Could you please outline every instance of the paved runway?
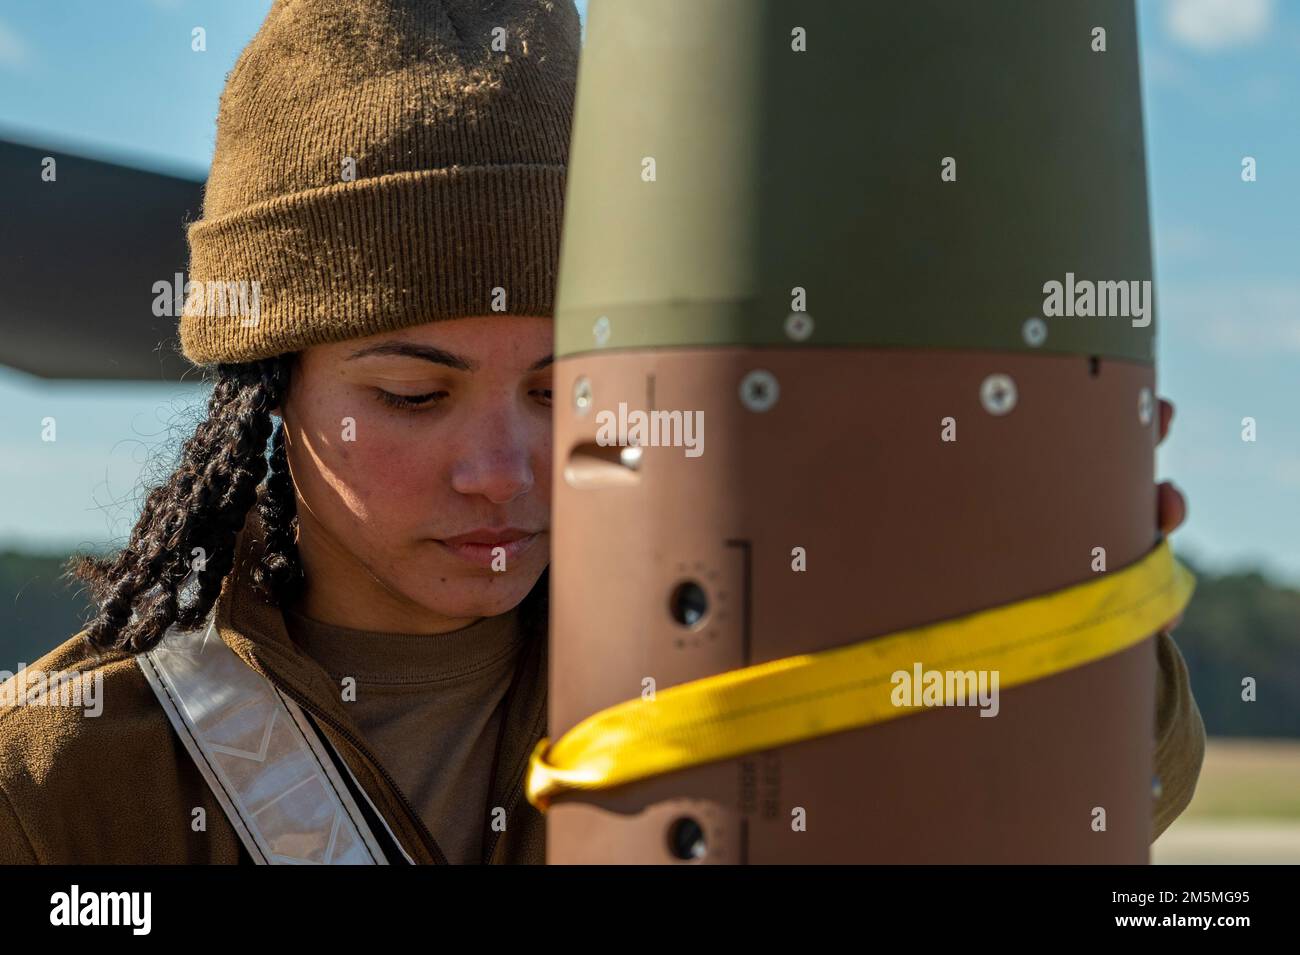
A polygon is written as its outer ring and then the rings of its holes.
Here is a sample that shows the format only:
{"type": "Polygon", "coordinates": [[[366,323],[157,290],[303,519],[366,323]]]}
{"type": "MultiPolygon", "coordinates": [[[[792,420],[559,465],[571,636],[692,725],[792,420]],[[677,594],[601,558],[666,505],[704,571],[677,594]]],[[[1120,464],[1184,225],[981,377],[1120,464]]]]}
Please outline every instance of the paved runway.
{"type": "Polygon", "coordinates": [[[1190,819],[1175,822],[1157,841],[1152,849],[1152,862],[1156,864],[1202,864],[1225,863],[1267,864],[1300,864],[1300,823],[1285,821],[1206,821],[1190,819]]]}

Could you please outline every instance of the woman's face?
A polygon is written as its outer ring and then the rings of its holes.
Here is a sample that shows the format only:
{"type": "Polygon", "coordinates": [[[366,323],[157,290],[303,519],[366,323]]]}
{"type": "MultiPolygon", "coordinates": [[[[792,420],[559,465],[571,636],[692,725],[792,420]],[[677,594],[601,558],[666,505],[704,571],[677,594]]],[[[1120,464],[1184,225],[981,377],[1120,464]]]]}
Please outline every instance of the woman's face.
{"type": "Polygon", "coordinates": [[[289,464],[299,497],[299,548],[308,585],[300,609],[309,617],[343,626],[398,632],[444,632],[512,609],[530,590],[548,564],[553,323],[549,318],[494,315],[435,322],[398,331],[308,348],[300,353],[282,413],[289,464]]]}

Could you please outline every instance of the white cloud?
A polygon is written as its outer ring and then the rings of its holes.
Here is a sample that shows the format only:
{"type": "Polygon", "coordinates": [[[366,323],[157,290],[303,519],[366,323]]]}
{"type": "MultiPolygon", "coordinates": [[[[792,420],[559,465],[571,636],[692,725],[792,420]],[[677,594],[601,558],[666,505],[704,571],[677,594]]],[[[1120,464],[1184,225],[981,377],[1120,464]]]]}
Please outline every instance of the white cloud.
{"type": "Polygon", "coordinates": [[[30,59],[28,48],[20,36],[2,21],[0,21],[0,67],[15,69],[19,69],[27,65],[30,59]]]}
{"type": "Polygon", "coordinates": [[[1273,23],[1274,0],[1166,0],[1166,29],[1176,41],[1198,50],[1209,52],[1252,43],[1265,35],[1273,23]]]}

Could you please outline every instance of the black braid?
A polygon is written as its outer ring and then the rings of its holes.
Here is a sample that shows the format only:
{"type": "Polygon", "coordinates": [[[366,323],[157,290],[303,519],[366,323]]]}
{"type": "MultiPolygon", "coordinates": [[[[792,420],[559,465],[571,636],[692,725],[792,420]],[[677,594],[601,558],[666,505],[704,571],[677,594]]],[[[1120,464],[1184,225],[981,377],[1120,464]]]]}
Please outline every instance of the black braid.
{"type": "Polygon", "coordinates": [[[272,451],[266,491],[258,505],[260,519],[266,529],[265,550],[263,561],[252,570],[253,582],[280,605],[285,605],[301,594],[304,578],[297,548],[297,517],[295,487],[290,472],[284,442],[284,427],[282,422],[276,429],[272,441],[272,451]]]}
{"type": "MultiPolygon", "coordinates": [[[[261,361],[217,365],[207,417],[184,444],[177,469],[166,482],[149,493],[127,545],[110,558],[76,554],[67,564],[67,573],[85,582],[98,609],[85,628],[84,640],[93,648],[142,652],[153,647],[173,623],[191,629],[206,619],[234,562],[234,542],[257,498],[257,488],[267,473],[266,446],[273,427],[270,412],[287,398],[292,356],[279,356],[261,361]],[[194,548],[202,548],[203,564],[195,562],[194,548]],[[189,577],[197,584],[191,591],[187,586],[189,577]]],[[[284,535],[293,531],[274,521],[268,525],[268,535],[277,542],[275,580],[290,579],[293,575],[282,563],[297,556],[283,547],[284,535]]],[[[262,510],[262,517],[282,515],[286,467],[272,490],[280,505],[262,510]]],[[[275,594],[262,591],[270,603],[275,594]]]]}

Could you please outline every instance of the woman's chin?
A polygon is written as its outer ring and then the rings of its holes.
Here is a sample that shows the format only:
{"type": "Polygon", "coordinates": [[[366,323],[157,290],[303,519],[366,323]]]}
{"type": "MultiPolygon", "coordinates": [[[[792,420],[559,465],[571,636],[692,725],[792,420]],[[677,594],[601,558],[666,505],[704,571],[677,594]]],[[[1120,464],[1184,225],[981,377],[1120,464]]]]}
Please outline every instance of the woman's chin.
{"type": "Polygon", "coordinates": [[[452,618],[473,618],[495,616],[508,612],[521,603],[531,590],[541,571],[526,578],[519,575],[496,574],[490,577],[477,576],[457,578],[453,576],[437,577],[431,588],[426,581],[417,590],[407,590],[408,597],[436,614],[452,618]]]}

